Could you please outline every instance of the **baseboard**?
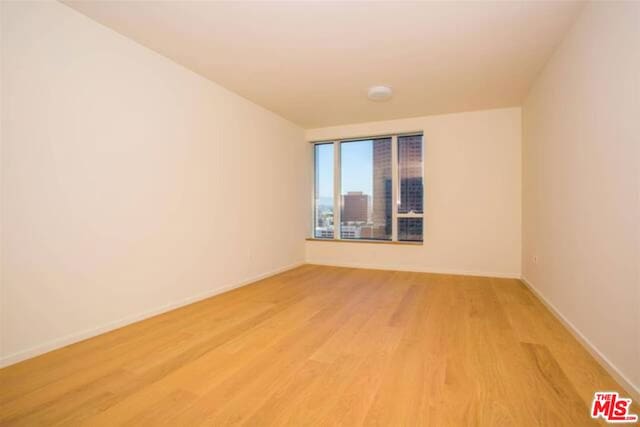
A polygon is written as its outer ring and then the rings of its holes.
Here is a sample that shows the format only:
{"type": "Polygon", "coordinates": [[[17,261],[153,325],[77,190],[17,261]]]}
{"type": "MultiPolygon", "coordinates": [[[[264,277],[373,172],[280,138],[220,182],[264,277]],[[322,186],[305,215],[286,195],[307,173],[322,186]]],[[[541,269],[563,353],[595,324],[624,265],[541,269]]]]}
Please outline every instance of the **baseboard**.
{"type": "Polygon", "coordinates": [[[576,327],[525,277],[522,275],[521,280],[549,310],[571,333],[605,370],[621,385],[634,401],[640,402],[640,388],[627,378],[599,349],[576,327]]]}
{"type": "Polygon", "coordinates": [[[297,267],[303,265],[305,262],[300,262],[284,266],[237,283],[210,290],[206,292],[193,296],[149,310],[114,321],[100,326],[76,333],[70,334],[31,348],[0,358],[0,368],[5,367],[78,342],[122,327],[196,302],[248,285],[255,282],[297,267]]]}
{"type": "Polygon", "coordinates": [[[426,273],[454,275],[499,278],[520,279],[521,277],[520,273],[514,273],[492,272],[449,269],[442,269],[417,266],[384,265],[374,264],[350,263],[343,263],[331,261],[317,260],[307,260],[307,264],[341,267],[366,269],[381,270],[402,271],[426,273]]]}

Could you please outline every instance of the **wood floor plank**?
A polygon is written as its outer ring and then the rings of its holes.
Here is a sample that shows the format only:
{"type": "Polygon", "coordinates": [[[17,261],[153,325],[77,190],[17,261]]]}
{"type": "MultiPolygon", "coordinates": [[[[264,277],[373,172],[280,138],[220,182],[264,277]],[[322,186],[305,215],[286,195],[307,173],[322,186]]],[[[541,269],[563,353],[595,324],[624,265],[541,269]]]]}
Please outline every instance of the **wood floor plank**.
{"type": "Polygon", "coordinates": [[[597,425],[588,412],[595,391],[612,390],[628,395],[519,280],[372,270],[307,265],[0,370],[0,425],[85,425],[89,426],[144,425],[346,425],[492,426],[497,425],[597,425]]]}

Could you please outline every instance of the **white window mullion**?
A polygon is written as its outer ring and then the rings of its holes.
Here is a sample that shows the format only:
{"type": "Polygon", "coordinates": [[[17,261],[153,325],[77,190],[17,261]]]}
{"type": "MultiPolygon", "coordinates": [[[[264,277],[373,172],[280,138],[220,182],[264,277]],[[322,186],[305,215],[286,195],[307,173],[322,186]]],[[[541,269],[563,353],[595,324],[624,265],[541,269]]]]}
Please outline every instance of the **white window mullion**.
{"type": "Polygon", "coordinates": [[[400,200],[399,188],[398,167],[398,139],[396,135],[392,136],[391,151],[391,158],[392,196],[392,232],[391,241],[398,241],[398,207],[400,200]]]}
{"type": "Polygon", "coordinates": [[[423,214],[421,214],[412,212],[410,213],[399,213],[397,214],[397,218],[423,218],[423,214]]]}
{"type": "Polygon", "coordinates": [[[312,167],[311,182],[311,215],[310,234],[311,238],[316,238],[316,225],[317,219],[316,217],[317,213],[316,200],[317,196],[316,191],[316,152],[316,146],[317,145],[313,144],[311,150],[311,163],[312,167]]]}
{"type": "Polygon", "coordinates": [[[341,146],[340,141],[336,141],[333,143],[334,149],[334,210],[333,214],[334,222],[334,239],[341,239],[341,172],[340,149],[341,146]]]}

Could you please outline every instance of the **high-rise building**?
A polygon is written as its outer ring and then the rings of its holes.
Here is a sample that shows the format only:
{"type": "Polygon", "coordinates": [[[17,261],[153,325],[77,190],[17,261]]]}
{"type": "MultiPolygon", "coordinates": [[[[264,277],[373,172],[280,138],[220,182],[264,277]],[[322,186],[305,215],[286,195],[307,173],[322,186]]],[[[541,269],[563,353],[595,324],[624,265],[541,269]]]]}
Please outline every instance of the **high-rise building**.
{"type": "Polygon", "coordinates": [[[341,238],[344,239],[359,239],[362,237],[360,233],[361,229],[359,226],[349,225],[342,225],[340,231],[341,229],[341,238]]]}
{"type": "Polygon", "coordinates": [[[423,213],[423,189],[422,166],[422,136],[418,135],[416,136],[403,136],[398,138],[398,150],[400,190],[400,204],[398,208],[398,213],[407,213],[412,212],[419,213],[423,213]]]}
{"type": "Polygon", "coordinates": [[[363,192],[349,192],[343,196],[343,209],[341,219],[342,222],[363,222],[365,223],[369,221],[369,200],[370,196],[362,193],[363,192]]]}
{"type": "Polygon", "coordinates": [[[371,231],[373,239],[387,239],[391,238],[392,204],[391,163],[391,138],[373,140],[373,187],[372,218],[373,228],[371,231]]]}
{"type": "Polygon", "coordinates": [[[398,218],[398,239],[402,241],[423,241],[423,218],[398,218]]]}

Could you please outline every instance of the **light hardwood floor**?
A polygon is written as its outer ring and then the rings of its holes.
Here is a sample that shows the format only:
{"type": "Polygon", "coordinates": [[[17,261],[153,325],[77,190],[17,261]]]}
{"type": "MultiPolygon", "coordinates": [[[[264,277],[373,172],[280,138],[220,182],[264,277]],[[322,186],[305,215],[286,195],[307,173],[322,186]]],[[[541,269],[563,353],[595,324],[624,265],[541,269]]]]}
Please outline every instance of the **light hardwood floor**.
{"type": "Polygon", "coordinates": [[[626,394],[522,283],[515,280],[326,267],[307,265],[256,283],[0,370],[0,423],[4,425],[237,425],[359,425],[508,426],[553,425],[581,426],[595,423],[588,415],[594,391],[613,390],[626,394]]]}

